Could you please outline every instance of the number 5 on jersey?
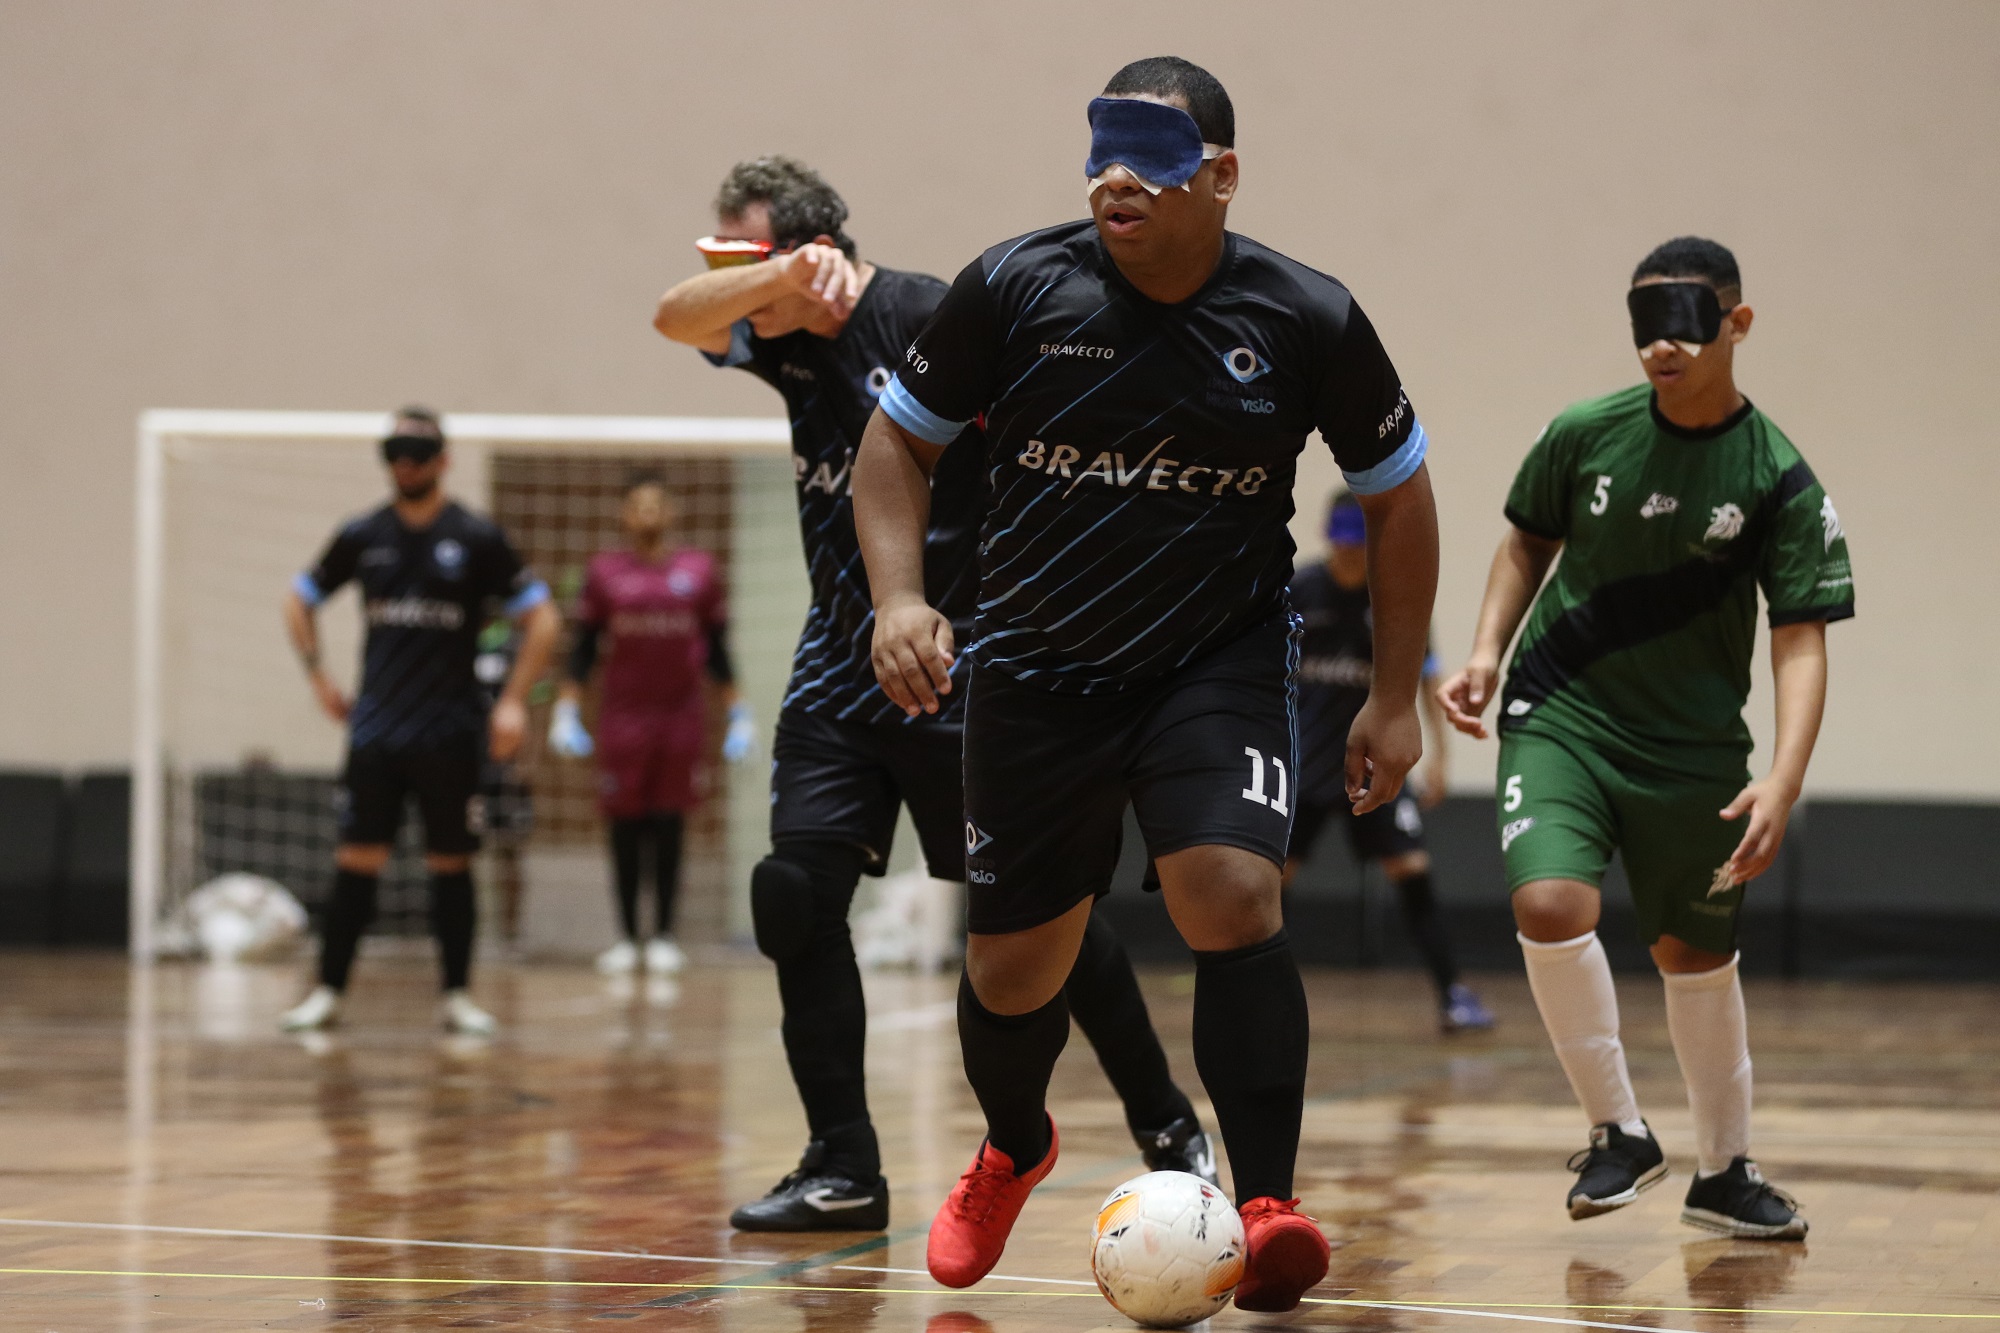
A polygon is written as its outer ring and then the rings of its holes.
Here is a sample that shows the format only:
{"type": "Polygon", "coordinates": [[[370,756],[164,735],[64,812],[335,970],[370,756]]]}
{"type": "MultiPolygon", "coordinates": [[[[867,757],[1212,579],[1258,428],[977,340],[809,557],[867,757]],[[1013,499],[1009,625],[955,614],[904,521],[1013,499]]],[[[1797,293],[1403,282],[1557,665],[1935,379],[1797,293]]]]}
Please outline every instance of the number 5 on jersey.
{"type": "Polygon", "coordinates": [[[1592,515],[1601,515],[1605,513],[1610,501],[1609,489],[1614,477],[1608,474],[1602,474],[1597,477],[1595,489],[1589,510],[1592,515]]]}
{"type": "Polygon", "coordinates": [[[1272,796],[1266,794],[1265,756],[1258,749],[1246,746],[1244,752],[1251,762],[1251,785],[1240,792],[1243,798],[1269,807],[1280,816],[1288,816],[1288,776],[1285,763],[1274,755],[1268,760],[1276,773],[1276,795],[1272,796]]]}

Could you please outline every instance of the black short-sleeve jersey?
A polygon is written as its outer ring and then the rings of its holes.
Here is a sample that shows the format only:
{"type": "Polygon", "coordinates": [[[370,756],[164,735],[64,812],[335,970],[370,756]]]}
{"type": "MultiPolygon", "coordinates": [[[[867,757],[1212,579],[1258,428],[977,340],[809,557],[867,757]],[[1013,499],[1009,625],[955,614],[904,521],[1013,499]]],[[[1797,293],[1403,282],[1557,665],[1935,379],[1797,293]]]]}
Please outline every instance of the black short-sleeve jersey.
{"type": "MultiPolygon", "coordinates": [[[[878,267],[843,330],[832,340],[802,331],[768,340],[753,335],[746,320],[734,326],[730,351],[710,361],[753,372],[784,395],[792,427],[795,486],[812,598],[783,705],[861,723],[912,721],[879,689],[872,666],[873,609],[853,520],[851,489],[853,464],[864,429],[905,350],[936,309],[948,288],[936,277],[878,267]]],[[[946,438],[952,445],[934,468],[925,560],[926,594],[932,604],[952,621],[961,646],[969,641],[977,583],[976,548],[986,482],[979,429],[969,425],[946,438]]],[[[919,715],[917,722],[952,718],[965,693],[966,659],[961,652],[953,689],[937,715],[919,715]]]]}
{"type": "Polygon", "coordinates": [[[970,419],[984,419],[992,490],[981,541],[981,586],[971,655],[983,666],[1057,692],[1089,693],[1137,686],[1241,635],[1279,610],[1295,552],[1288,531],[1297,458],[1311,432],[1319,431],[1357,494],[1379,493],[1404,482],[1423,462],[1427,440],[1374,329],[1342,284],[1244,237],[1229,233],[1217,270],[1192,298],[1170,306],[1145,298],[1117,271],[1088,220],[1041,231],[990,249],[960,274],[936,315],[907,351],[881,406],[903,429],[933,442],[949,439],[970,419]]]}
{"type": "MultiPolygon", "coordinates": [[[[1369,695],[1373,674],[1373,623],[1368,585],[1349,589],[1338,583],[1324,564],[1316,563],[1299,568],[1288,587],[1291,605],[1302,621],[1301,657],[1297,675],[1300,746],[1299,803],[1323,805],[1345,801],[1344,760],[1349,729],[1369,695]]],[[[1427,677],[1436,674],[1437,663],[1427,649],[1423,670],[1427,677]]]]}
{"type": "Polygon", "coordinates": [[[294,586],[302,600],[315,606],[351,580],[359,583],[366,628],[362,681],[349,718],[350,745],[401,750],[433,747],[484,727],[488,705],[473,667],[480,633],[496,603],[504,613],[517,616],[549,597],[548,588],[527,569],[499,526],[451,501],[432,524],[420,530],[407,528],[388,505],[343,525],[313,568],[299,575],[294,586]]]}

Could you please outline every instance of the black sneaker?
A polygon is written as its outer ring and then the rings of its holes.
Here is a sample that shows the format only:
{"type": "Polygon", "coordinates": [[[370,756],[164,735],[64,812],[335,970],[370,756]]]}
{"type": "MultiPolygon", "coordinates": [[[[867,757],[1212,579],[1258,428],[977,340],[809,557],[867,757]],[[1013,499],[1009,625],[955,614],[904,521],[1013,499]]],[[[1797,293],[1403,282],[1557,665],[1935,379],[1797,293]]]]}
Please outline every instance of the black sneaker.
{"type": "Polygon", "coordinates": [[[1754,1161],[1738,1155],[1726,1171],[1692,1181],[1680,1219],[1691,1226],[1740,1238],[1783,1240],[1803,1239],[1809,1229],[1795,1199],[1767,1183],[1754,1161]]]}
{"type": "Polygon", "coordinates": [[[1568,1212],[1575,1221],[1614,1211],[1634,1201],[1639,1194],[1665,1178],[1668,1172],[1661,1149],[1655,1137],[1627,1135],[1615,1122],[1593,1126],[1590,1132],[1590,1147],[1572,1156],[1567,1167],[1580,1175],[1567,1197],[1568,1212]]]}
{"type": "Polygon", "coordinates": [[[1220,1189],[1213,1146],[1195,1118],[1187,1115],[1156,1132],[1134,1131],[1134,1139],[1149,1170],[1183,1172],[1195,1175],[1220,1189]]]}
{"type": "Polygon", "coordinates": [[[885,1179],[858,1180],[826,1166],[826,1144],[816,1140],[810,1143],[798,1167],[763,1197],[734,1210],[729,1221],[737,1230],[798,1232],[819,1231],[882,1231],[888,1226],[889,1192],[885,1179]]]}

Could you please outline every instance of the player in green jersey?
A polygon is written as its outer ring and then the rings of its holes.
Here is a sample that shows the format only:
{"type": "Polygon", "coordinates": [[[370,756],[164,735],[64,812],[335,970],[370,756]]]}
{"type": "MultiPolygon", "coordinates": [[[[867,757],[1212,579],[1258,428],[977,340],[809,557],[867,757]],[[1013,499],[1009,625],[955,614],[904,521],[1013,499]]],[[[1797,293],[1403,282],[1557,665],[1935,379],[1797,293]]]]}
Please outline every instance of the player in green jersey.
{"type": "Polygon", "coordinates": [[[1698,1168],[1681,1217],[1687,1224],[1750,1238],[1799,1239],[1807,1229],[1794,1201],[1767,1185],[1748,1155],[1752,1080],[1735,938],[1745,886],[1772,865],[1797,800],[1822,716],[1826,679],[1825,625],[1853,615],[1853,586],[1845,540],[1833,505],[1788,439],[1735,388],[1732,356],[1753,325],[1734,257],[1716,242],[1686,236],[1660,246],[1637,267],[1627,301],[1646,384],[1569,407],[1544,430],[1518,472],[1505,511],[1512,526],[1492,564],[1469,663],[1438,690],[1448,717],[1460,730],[1481,738],[1502,655],[1527,615],[1500,706],[1499,834],[1532,992],[1566,1073],[1593,1126],[1567,1206],[1578,1219],[1620,1208],[1667,1174],[1663,1153],[1640,1115],[1627,1070],[1609,965],[1597,936],[1601,875],[1613,851],[1622,850],[1643,935],[1665,982],[1668,1021],[1696,1129],[1698,1168]],[[1776,745],[1768,775],[1753,782],[1746,767],[1752,741],[1744,723],[1760,587],[1767,603],[1776,694],[1776,745]]]}

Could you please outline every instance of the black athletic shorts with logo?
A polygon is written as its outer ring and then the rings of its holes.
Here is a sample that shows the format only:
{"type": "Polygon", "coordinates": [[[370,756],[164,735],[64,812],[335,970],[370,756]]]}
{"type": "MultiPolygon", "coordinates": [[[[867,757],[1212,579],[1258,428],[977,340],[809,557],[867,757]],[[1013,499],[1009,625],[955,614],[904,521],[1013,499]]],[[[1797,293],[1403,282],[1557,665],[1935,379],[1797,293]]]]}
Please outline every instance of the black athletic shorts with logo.
{"type": "Polygon", "coordinates": [[[1362,861],[1395,857],[1425,849],[1421,811],[1414,797],[1405,793],[1388,803],[1357,817],[1346,800],[1302,804],[1295,816],[1290,855],[1302,861],[1307,858],[1322,832],[1334,822],[1344,827],[1353,855],[1362,861]]]}
{"type": "Polygon", "coordinates": [[[1276,615],[1246,634],[1156,682],[1114,694],[1057,695],[988,668],[975,667],[966,715],[966,833],[969,930],[975,934],[1020,931],[1055,919],[1085,899],[1106,892],[1119,855],[1125,806],[1132,805],[1152,858],[1197,845],[1228,845],[1252,851],[1282,866],[1289,839],[1297,744],[1295,680],[1299,640],[1294,616],[1276,615]]]}
{"type": "Polygon", "coordinates": [[[436,745],[409,749],[364,746],[350,750],[336,799],[340,842],[345,844],[374,845],[393,844],[400,829],[408,796],[416,796],[424,829],[426,851],[440,855],[464,855],[479,849],[471,811],[479,791],[487,741],[483,733],[467,733],[436,745]]]}
{"type": "Polygon", "coordinates": [[[852,723],[795,708],[780,712],[773,745],[771,839],[774,844],[787,840],[831,840],[857,845],[870,855],[870,873],[882,874],[890,854],[900,806],[907,804],[929,873],[943,879],[964,879],[965,851],[962,754],[963,730],[957,722],[852,723]]]}

